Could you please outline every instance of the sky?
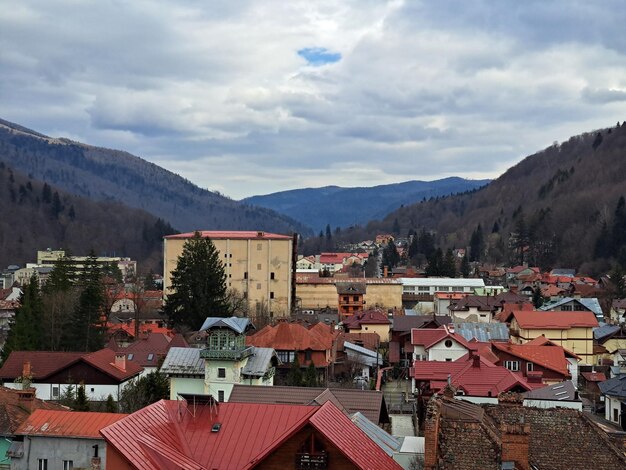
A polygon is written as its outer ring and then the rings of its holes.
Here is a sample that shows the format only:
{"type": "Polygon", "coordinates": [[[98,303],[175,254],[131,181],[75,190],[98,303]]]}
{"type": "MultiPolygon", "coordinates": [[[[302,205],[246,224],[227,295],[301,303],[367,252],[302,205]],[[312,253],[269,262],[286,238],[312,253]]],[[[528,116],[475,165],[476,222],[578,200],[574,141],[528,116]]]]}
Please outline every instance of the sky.
{"type": "Polygon", "coordinates": [[[0,0],[0,117],[54,137],[65,137],[89,144],[125,150],[179,174],[200,186],[236,198],[303,187],[379,185],[416,179],[429,180],[450,176],[493,179],[526,156],[577,134],[615,125],[626,118],[626,10],[622,1],[530,0],[335,1],[137,0],[75,0],[21,1],[0,0]]]}

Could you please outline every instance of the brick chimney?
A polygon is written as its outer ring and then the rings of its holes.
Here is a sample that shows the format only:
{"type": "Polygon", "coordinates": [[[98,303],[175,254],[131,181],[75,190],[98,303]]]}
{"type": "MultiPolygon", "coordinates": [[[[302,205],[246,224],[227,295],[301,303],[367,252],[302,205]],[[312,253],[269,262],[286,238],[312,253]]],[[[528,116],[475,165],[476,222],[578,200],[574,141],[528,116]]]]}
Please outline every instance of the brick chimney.
{"type": "Polygon", "coordinates": [[[123,371],[127,370],[126,369],[126,354],[124,353],[115,353],[114,366],[123,371]]]}
{"type": "Polygon", "coordinates": [[[28,388],[23,390],[18,390],[18,406],[30,413],[34,411],[34,405],[35,401],[36,389],[34,388],[28,388]]]}
{"type": "Polygon", "coordinates": [[[516,424],[502,424],[500,429],[501,433],[502,452],[501,457],[502,462],[515,462],[515,469],[526,470],[530,470],[529,458],[530,425],[522,423],[516,424]]]}
{"type": "Polygon", "coordinates": [[[386,278],[388,277],[388,266],[385,265],[383,269],[383,277],[386,278]]]}
{"type": "Polygon", "coordinates": [[[424,427],[424,470],[434,470],[437,468],[438,460],[438,445],[440,412],[440,402],[436,397],[430,399],[427,406],[424,427]]]}

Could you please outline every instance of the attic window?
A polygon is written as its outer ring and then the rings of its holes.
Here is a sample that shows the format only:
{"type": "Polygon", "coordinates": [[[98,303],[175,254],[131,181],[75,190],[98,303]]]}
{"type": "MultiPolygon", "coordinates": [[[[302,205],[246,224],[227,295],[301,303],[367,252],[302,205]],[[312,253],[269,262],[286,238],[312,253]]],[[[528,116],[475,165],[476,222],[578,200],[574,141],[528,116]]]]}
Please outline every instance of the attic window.
{"type": "Polygon", "coordinates": [[[148,354],[147,360],[150,361],[152,361],[154,357],[154,355],[155,354],[152,353],[148,354]]]}
{"type": "Polygon", "coordinates": [[[451,340],[449,339],[447,339],[444,343],[445,347],[449,348],[452,347],[453,344],[451,340]]]}
{"type": "Polygon", "coordinates": [[[133,360],[134,355],[133,353],[129,353],[128,356],[128,360],[133,360]]]}
{"type": "Polygon", "coordinates": [[[316,438],[315,434],[311,434],[302,445],[296,455],[295,466],[296,470],[326,470],[328,467],[328,455],[319,439],[316,438]]]}

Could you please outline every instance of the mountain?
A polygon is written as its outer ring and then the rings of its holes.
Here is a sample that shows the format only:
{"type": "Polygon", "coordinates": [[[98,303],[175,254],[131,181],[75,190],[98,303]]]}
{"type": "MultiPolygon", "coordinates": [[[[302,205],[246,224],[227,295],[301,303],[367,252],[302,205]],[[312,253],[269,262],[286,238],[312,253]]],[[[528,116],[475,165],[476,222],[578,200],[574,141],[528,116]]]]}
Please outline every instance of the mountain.
{"type": "Polygon", "coordinates": [[[77,255],[86,255],[93,249],[97,255],[109,255],[128,256],[137,260],[142,271],[154,270],[159,273],[162,260],[162,236],[176,232],[167,223],[142,210],[129,208],[117,202],[105,201],[96,202],[84,197],[73,195],[24,174],[0,161],[0,199],[2,203],[2,216],[0,220],[0,269],[12,264],[22,265],[36,260],[36,251],[48,248],[64,248],[77,255]]]}
{"type": "Polygon", "coordinates": [[[469,246],[472,236],[480,224],[485,248],[480,251],[481,258],[497,262],[518,262],[522,260],[545,267],[553,266],[579,268],[588,273],[603,271],[619,253],[598,253],[598,243],[602,244],[602,237],[626,239],[626,231],[621,235],[619,222],[626,217],[618,208],[619,197],[626,194],[626,124],[621,125],[572,137],[568,141],[553,145],[524,159],[488,185],[476,191],[447,197],[403,207],[387,215],[383,220],[371,222],[359,233],[354,231],[343,236],[358,238],[391,231],[397,218],[401,233],[420,228],[434,231],[441,245],[449,248],[469,246]]]}
{"type": "Polygon", "coordinates": [[[182,177],[126,152],[91,146],[61,138],[52,138],[7,121],[0,120],[0,159],[25,174],[53,185],[69,193],[90,198],[97,201],[118,201],[128,206],[144,210],[170,223],[181,232],[199,229],[223,230],[264,230],[282,233],[298,232],[306,235],[311,233],[309,228],[287,217],[267,209],[239,203],[217,193],[202,189],[182,177]]]}
{"type": "Polygon", "coordinates": [[[366,187],[347,188],[332,186],[291,190],[243,199],[242,202],[265,207],[286,215],[304,224],[311,226],[317,232],[326,228],[327,224],[333,227],[347,227],[353,225],[366,223],[371,220],[384,217],[390,212],[402,206],[414,203],[421,200],[475,189],[487,184],[490,180],[468,180],[456,177],[452,177],[433,181],[409,181],[401,183],[366,187]]]}

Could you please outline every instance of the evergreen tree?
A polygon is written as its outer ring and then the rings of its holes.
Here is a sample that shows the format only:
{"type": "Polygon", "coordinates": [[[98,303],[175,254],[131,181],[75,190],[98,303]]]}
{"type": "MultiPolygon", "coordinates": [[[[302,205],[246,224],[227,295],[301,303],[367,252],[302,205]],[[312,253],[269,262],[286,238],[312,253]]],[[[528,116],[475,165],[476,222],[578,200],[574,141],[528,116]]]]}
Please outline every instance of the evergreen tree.
{"type": "Polygon", "coordinates": [[[482,229],[480,223],[472,234],[470,241],[470,256],[469,260],[477,262],[481,260],[484,249],[484,241],[482,229]]]}
{"type": "Polygon", "coordinates": [[[612,284],[611,295],[614,299],[621,299],[626,298],[626,284],[624,281],[624,271],[620,265],[616,264],[613,268],[609,275],[612,284]]]}
{"type": "Polygon", "coordinates": [[[439,247],[431,256],[428,261],[428,264],[426,268],[426,276],[442,276],[443,268],[444,263],[442,250],[439,247]]]}
{"type": "Polygon", "coordinates": [[[157,290],[157,286],[155,281],[155,277],[153,271],[151,270],[146,276],[144,279],[144,290],[146,291],[157,290]]]}
{"type": "Polygon", "coordinates": [[[61,211],[62,212],[63,208],[59,195],[57,191],[55,191],[53,195],[52,202],[52,213],[55,218],[59,218],[58,217],[61,211]]]}
{"type": "Polygon", "coordinates": [[[71,383],[69,383],[63,392],[59,400],[61,404],[65,406],[73,409],[75,404],[76,398],[76,391],[75,386],[71,383]]]}
{"type": "Polygon", "coordinates": [[[594,256],[597,258],[609,258],[611,255],[612,242],[611,235],[609,231],[608,226],[605,221],[602,226],[594,247],[594,256]]]}
{"type": "Polygon", "coordinates": [[[54,351],[61,350],[74,350],[75,348],[70,332],[78,295],[76,286],[75,271],[74,265],[67,255],[56,261],[43,288],[43,302],[45,307],[43,318],[43,342],[42,349],[54,351]]]}
{"type": "Polygon", "coordinates": [[[318,381],[317,372],[315,366],[311,360],[311,362],[305,372],[303,380],[303,385],[307,387],[318,387],[318,381]]]}
{"type": "Polygon", "coordinates": [[[325,248],[328,252],[333,250],[333,245],[331,228],[329,224],[328,223],[326,227],[325,238],[325,248]]]}
{"type": "Polygon", "coordinates": [[[541,291],[539,287],[537,287],[533,290],[532,301],[533,305],[536,309],[542,306],[544,302],[544,300],[541,294],[541,291]]]}
{"type": "Polygon", "coordinates": [[[626,202],[623,196],[620,196],[615,210],[612,231],[612,252],[617,253],[626,243],[626,202]]]}
{"type": "Polygon", "coordinates": [[[226,276],[217,250],[210,239],[202,237],[197,231],[192,238],[185,243],[182,254],[178,258],[176,269],[172,272],[171,281],[171,291],[167,296],[164,307],[164,311],[174,326],[185,326],[195,331],[200,328],[207,316],[230,316],[231,311],[227,301],[226,276]]]}
{"type": "Polygon", "coordinates": [[[287,384],[290,386],[302,386],[303,382],[303,375],[301,370],[297,351],[296,351],[294,360],[291,364],[288,374],[287,379],[287,384]]]}
{"type": "Polygon", "coordinates": [[[118,405],[121,412],[127,413],[131,413],[145,407],[162,399],[169,399],[170,392],[168,379],[165,375],[158,372],[152,372],[141,378],[131,380],[122,391],[120,397],[118,405]]]}
{"type": "Polygon", "coordinates": [[[20,305],[16,310],[2,353],[2,361],[6,360],[11,351],[23,350],[28,351],[32,351],[41,349],[42,339],[42,327],[43,303],[39,287],[37,274],[33,274],[20,297],[20,305]]]}
{"type": "Polygon", "coordinates": [[[118,408],[116,403],[112,395],[110,393],[107,397],[107,399],[105,407],[105,411],[109,413],[116,413],[118,412],[118,408]]]}
{"type": "Polygon", "coordinates": [[[395,218],[393,224],[392,229],[392,233],[397,236],[398,235],[400,234],[400,230],[401,230],[398,218],[395,218]]]}
{"type": "Polygon", "coordinates": [[[75,401],[72,409],[75,411],[90,411],[90,405],[86,395],[84,383],[81,382],[77,389],[75,401]]]}
{"type": "Polygon", "coordinates": [[[456,262],[452,250],[448,249],[446,252],[442,268],[442,275],[447,277],[456,278],[457,274],[456,262]]]}
{"type": "Polygon", "coordinates": [[[461,274],[464,278],[468,278],[470,275],[470,266],[469,261],[467,255],[464,255],[461,262],[460,270],[461,274]]]}
{"type": "Polygon", "coordinates": [[[102,271],[96,260],[95,254],[92,252],[86,261],[83,272],[79,280],[80,294],[73,314],[71,323],[68,327],[68,338],[73,346],[65,345],[65,348],[80,351],[95,351],[104,347],[104,337],[106,330],[106,314],[104,310],[105,298],[102,271]]]}
{"type": "Polygon", "coordinates": [[[44,185],[42,189],[42,201],[45,203],[51,203],[52,201],[52,194],[50,186],[46,183],[44,183],[44,185]]]}
{"type": "Polygon", "coordinates": [[[384,266],[388,266],[390,269],[396,266],[400,261],[400,256],[398,252],[397,248],[394,242],[390,240],[385,247],[383,251],[383,257],[382,261],[384,266]]]}

